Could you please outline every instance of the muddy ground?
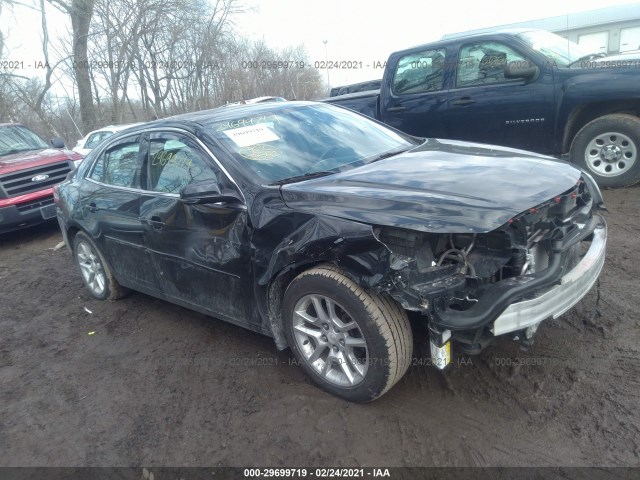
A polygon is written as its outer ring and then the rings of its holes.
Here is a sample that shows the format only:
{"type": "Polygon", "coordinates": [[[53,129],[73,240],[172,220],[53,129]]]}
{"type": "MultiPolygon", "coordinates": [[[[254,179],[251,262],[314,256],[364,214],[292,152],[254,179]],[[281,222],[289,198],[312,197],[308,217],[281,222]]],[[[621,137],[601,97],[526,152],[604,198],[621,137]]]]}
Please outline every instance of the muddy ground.
{"type": "Polygon", "coordinates": [[[510,341],[501,341],[477,357],[462,357],[443,373],[423,364],[429,349],[418,345],[414,364],[402,381],[381,399],[366,405],[349,404],[314,387],[286,351],[278,353],[271,339],[141,294],[112,303],[89,299],[67,249],[52,250],[62,240],[56,224],[0,236],[0,466],[132,466],[263,465],[280,466],[393,466],[640,465],[640,187],[604,192],[610,231],[607,261],[599,283],[573,311],[540,327],[534,346],[525,353],[510,341]]]}

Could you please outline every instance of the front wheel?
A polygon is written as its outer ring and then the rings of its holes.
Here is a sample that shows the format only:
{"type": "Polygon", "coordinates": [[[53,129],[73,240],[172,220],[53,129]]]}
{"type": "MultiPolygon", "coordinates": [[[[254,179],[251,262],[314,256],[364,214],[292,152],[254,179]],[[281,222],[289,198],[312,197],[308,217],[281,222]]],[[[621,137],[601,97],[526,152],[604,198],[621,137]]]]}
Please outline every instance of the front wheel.
{"type": "Polygon", "coordinates": [[[575,137],[571,147],[571,161],[591,174],[599,185],[605,187],[620,187],[632,185],[640,181],[640,158],[638,158],[640,151],[640,118],[625,114],[613,114],[597,118],[583,127],[575,137]]]}
{"type": "Polygon", "coordinates": [[[324,390],[350,401],[359,402],[371,401],[387,392],[406,372],[412,358],[413,340],[410,325],[405,312],[390,298],[367,291],[341,273],[337,268],[330,266],[320,266],[304,272],[294,279],[286,290],[283,305],[283,316],[287,341],[296,358],[313,381],[324,390]]]}

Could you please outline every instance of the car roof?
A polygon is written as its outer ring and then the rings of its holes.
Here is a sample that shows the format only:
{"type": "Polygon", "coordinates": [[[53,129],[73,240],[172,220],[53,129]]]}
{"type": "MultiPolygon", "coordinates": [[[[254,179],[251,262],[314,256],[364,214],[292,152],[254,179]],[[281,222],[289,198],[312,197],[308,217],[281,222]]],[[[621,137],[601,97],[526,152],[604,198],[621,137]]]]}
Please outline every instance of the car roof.
{"type": "Polygon", "coordinates": [[[195,124],[202,126],[206,126],[227,120],[232,120],[247,115],[259,115],[264,112],[274,112],[285,109],[290,109],[301,106],[310,105],[327,105],[321,102],[303,101],[292,101],[282,102],[274,101],[249,104],[238,104],[228,105],[212,109],[182,114],[151,122],[144,124],[144,128],[178,123],[195,124]]]}
{"type": "Polygon", "coordinates": [[[441,37],[441,40],[449,40],[465,38],[472,38],[480,36],[500,34],[516,35],[517,34],[533,31],[544,31],[540,29],[521,27],[517,28],[513,28],[500,28],[478,32],[471,33],[463,32],[454,33],[450,34],[446,34],[441,37]]]}
{"type": "Polygon", "coordinates": [[[528,28],[512,28],[508,29],[499,29],[488,31],[469,34],[464,32],[451,34],[446,34],[438,40],[424,44],[417,45],[409,48],[403,49],[393,53],[399,53],[422,48],[432,48],[435,46],[447,45],[464,40],[499,35],[515,35],[527,32],[538,31],[545,31],[540,29],[528,28]]]}

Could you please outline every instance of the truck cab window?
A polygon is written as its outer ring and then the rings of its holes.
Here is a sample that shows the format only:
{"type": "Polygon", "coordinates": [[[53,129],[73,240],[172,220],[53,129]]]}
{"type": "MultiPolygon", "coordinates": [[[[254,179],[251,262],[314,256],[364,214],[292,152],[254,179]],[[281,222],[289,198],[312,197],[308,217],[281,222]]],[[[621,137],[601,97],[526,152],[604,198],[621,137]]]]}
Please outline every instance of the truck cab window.
{"type": "Polygon", "coordinates": [[[504,73],[504,69],[507,64],[514,62],[521,64],[529,63],[527,59],[510,48],[499,43],[493,42],[483,42],[485,43],[468,44],[462,47],[460,51],[460,58],[458,64],[456,80],[456,87],[462,87],[507,82],[511,80],[505,78],[504,73]]]}
{"type": "Polygon", "coordinates": [[[392,90],[394,94],[402,95],[442,90],[444,81],[445,67],[445,49],[435,49],[410,54],[400,59],[398,63],[392,84],[392,90]]]}

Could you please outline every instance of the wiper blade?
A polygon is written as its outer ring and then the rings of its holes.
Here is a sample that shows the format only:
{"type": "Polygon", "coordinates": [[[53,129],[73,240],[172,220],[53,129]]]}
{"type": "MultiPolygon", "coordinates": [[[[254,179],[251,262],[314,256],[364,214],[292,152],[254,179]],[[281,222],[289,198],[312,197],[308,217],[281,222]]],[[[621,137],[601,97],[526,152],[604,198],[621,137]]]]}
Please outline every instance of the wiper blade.
{"type": "Polygon", "coordinates": [[[42,148],[38,148],[28,147],[26,148],[13,148],[10,150],[5,151],[7,152],[0,152],[0,155],[12,155],[15,153],[26,152],[30,152],[34,150],[43,150],[42,148]]]}
{"type": "Polygon", "coordinates": [[[30,148],[24,148],[20,149],[13,149],[0,153],[4,156],[5,155],[9,155],[26,151],[28,151],[33,150],[30,148]]]}
{"type": "Polygon", "coordinates": [[[302,174],[281,179],[272,183],[272,185],[280,185],[288,183],[293,183],[299,181],[307,180],[337,173],[336,171],[315,171],[313,172],[309,172],[302,174]]]}
{"type": "Polygon", "coordinates": [[[411,148],[398,148],[400,149],[395,149],[370,158],[366,160],[366,164],[370,163],[385,159],[405,152],[409,150],[411,148]]]}
{"type": "Polygon", "coordinates": [[[568,64],[569,67],[579,62],[584,61],[592,60],[596,58],[601,58],[606,56],[606,54],[602,52],[598,53],[594,53],[586,55],[583,56],[574,61],[568,64]]]}

